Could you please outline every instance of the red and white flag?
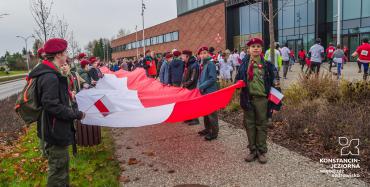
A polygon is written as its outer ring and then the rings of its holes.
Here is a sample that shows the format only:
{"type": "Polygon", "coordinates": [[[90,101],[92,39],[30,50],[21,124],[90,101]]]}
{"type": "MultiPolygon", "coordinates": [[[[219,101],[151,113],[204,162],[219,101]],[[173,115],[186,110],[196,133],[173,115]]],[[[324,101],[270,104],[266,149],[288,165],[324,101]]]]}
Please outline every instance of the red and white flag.
{"type": "Polygon", "coordinates": [[[284,96],[281,92],[276,89],[272,87],[271,88],[269,96],[269,100],[271,101],[277,105],[280,103],[284,96]]]}
{"type": "Polygon", "coordinates": [[[82,121],[83,124],[104,126],[113,127],[138,127],[148,125],[158,124],[166,122],[170,123],[183,121],[207,115],[222,108],[226,107],[233,95],[235,89],[243,86],[243,80],[231,86],[206,95],[201,95],[199,89],[190,90],[182,88],[176,87],[165,86],[157,80],[147,77],[144,69],[140,68],[132,72],[122,71],[112,72],[105,68],[100,69],[104,74],[103,78],[99,80],[95,88],[80,91],[76,96],[79,110],[85,112],[86,116],[82,121]]]}

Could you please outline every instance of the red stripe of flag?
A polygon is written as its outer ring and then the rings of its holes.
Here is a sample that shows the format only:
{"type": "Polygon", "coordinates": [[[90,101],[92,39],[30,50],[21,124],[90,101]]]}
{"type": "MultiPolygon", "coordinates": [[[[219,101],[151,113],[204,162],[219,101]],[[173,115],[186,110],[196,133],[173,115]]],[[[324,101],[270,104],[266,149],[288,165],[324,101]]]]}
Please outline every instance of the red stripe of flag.
{"type": "Polygon", "coordinates": [[[101,112],[104,117],[108,115],[109,111],[108,109],[101,100],[100,98],[98,101],[96,101],[94,105],[95,105],[97,109],[101,112]]]}

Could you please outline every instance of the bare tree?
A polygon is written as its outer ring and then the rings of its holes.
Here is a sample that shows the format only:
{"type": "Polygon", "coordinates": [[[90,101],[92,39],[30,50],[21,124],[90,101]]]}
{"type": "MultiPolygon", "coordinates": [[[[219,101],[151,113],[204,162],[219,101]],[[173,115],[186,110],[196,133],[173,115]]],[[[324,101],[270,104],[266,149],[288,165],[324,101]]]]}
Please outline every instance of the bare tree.
{"type": "Polygon", "coordinates": [[[69,28],[69,24],[65,21],[64,17],[64,15],[62,19],[57,19],[57,21],[55,25],[56,36],[60,38],[67,39],[68,39],[68,34],[69,34],[68,30],[69,28]]]}
{"type": "MultiPolygon", "coordinates": [[[[266,22],[268,22],[269,26],[269,31],[270,45],[270,49],[271,63],[274,64],[275,64],[275,55],[275,35],[274,28],[275,30],[274,23],[274,19],[278,14],[278,12],[282,10],[283,7],[292,2],[292,0],[288,0],[284,1],[284,4],[278,9],[274,11],[273,6],[273,0],[268,0],[268,9],[269,7],[268,15],[265,14],[260,8],[256,8],[252,6],[250,6],[250,7],[258,12],[259,12],[266,22]]],[[[248,0],[244,3],[248,5],[254,4],[249,0],[248,0]]],[[[259,0],[263,2],[265,1],[261,0],[259,0]]]]}
{"type": "Polygon", "coordinates": [[[117,37],[118,38],[123,37],[131,33],[130,30],[121,28],[118,32],[117,37]]]}
{"type": "Polygon", "coordinates": [[[71,31],[69,35],[68,41],[69,45],[68,44],[70,55],[74,58],[78,53],[78,51],[80,51],[78,43],[75,39],[73,31],[71,31]]]}
{"type": "Polygon", "coordinates": [[[37,26],[37,29],[35,29],[35,34],[38,38],[44,42],[50,37],[54,35],[55,26],[54,26],[53,22],[53,18],[51,17],[51,13],[53,2],[53,0],[51,0],[49,4],[47,4],[46,0],[31,0],[31,12],[37,26]]]}

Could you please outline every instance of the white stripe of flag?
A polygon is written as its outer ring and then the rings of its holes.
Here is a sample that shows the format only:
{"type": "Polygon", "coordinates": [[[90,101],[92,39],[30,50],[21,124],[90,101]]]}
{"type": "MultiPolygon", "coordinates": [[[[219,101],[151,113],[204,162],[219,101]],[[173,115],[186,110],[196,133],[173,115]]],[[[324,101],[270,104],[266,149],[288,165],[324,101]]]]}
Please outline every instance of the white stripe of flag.
{"type": "Polygon", "coordinates": [[[281,92],[274,88],[272,86],[270,92],[269,96],[269,100],[276,104],[279,104],[283,98],[284,96],[281,92]]]}

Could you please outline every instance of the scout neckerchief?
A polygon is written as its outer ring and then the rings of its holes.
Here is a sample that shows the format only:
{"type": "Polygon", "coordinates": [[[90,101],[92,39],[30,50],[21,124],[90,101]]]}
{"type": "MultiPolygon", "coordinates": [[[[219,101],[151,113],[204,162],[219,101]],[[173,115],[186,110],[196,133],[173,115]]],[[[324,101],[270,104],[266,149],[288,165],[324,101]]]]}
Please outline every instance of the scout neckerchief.
{"type": "MultiPolygon", "coordinates": [[[[255,59],[254,57],[254,60],[251,56],[252,60],[251,58],[251,63],[249,65],[247,73],[248,73],[248,80],[251,81],[253,80],[254,76],[254,64],[257,63],[255,59]]],[[[263,67],[264,66],[260,63],[257,64],[259,71],[261,71],[263,67]]],[[[260,58],[259,56],[255,58],[260,58]]]]}

